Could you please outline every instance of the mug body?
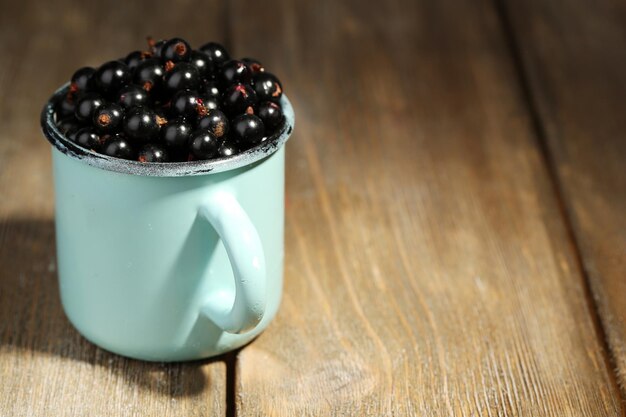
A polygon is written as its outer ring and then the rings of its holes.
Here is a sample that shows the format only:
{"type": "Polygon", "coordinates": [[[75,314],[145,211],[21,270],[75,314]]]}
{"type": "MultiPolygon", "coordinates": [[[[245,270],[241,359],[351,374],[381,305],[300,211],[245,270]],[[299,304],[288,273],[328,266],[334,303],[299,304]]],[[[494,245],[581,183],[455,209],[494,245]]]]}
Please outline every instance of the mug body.
{"type": "Polygon", "coordinates": [[[268,156],[247,165],[223,172],[174,177],[146,176],[110,171],[90,165],[53,147],[58,270],[62,304],[69,320],[90,341],[110,351],[133,358],[156,361],[173,361],[199,359],[217,355],[244,345],[264,330],[276,313],[280,302],[283,276],[284,182],[284,146],[268,156]],[[235,279],[229,255],[218,232],[200,214],[200,208],[207,203],[207,197],[218,192],[225,192],[234,196],[256,229],[265,256],[265,313],[259,323],[250,331],[240,334],[224,331],[201,311],[211,297],[235,293],[235,279]]]}

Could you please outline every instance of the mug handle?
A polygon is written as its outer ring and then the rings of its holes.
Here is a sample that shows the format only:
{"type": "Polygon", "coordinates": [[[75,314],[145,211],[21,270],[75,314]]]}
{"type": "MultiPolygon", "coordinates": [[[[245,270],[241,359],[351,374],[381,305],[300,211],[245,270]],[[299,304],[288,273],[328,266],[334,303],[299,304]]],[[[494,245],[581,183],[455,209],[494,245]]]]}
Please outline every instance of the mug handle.
{"type": "Polygon", "coordinates": [[[264,315],[266,303],[266,264],[263,248],[258,232],[249,217],[234,196],[229,192],[222,190],[213,193],[199,208],[199,214],[210,223],[219,235],[223,243],[229,258],[233,272],[235,283],[235,290],[234,294],[229,290],[220,290],[210,295],[208,299],[201,308],[201,313],[226,332],[237,334],[243,333],[252,329],[260,322],[264,315]]]}

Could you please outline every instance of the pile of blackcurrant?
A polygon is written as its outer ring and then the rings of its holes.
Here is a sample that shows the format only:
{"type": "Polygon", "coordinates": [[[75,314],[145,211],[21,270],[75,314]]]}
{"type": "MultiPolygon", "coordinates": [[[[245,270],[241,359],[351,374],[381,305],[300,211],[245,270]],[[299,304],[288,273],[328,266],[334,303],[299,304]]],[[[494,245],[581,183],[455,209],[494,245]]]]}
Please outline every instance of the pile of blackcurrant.
{"type": "Polygon", "coordinates": [[[279,132],[285,122],[280,102],[283,87],[277,77],[267,71],[259,61],[251,58],[231,59],[225,48],[218,43],[210,42],[195,50],[185,40],[178,38],[156,41],[148,38],[148,51],[133,51],[124,58],[104,63],[97,69],[89,67],[80,68],[73,74],[68,92],[55,106],[57,127],[68,139],[85,148],[109,156],[143,162],[178,162],[228,157],[256,146],[279,132]]]}

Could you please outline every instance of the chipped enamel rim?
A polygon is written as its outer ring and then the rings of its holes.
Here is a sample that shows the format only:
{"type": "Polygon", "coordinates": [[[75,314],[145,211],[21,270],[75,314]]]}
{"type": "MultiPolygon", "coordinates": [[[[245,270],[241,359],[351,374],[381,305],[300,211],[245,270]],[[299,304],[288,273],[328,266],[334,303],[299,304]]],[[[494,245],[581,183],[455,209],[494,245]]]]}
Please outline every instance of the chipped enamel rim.
{"type": "Polygon", "coordinates": [[[293,109],[290,102],[284,94],[281,99],[281,104],[285,118],[285,121],[280,131],[270,138],[255,147],[234,156],[210,160],[164,163],[144,163],[116,158],[94,152],[86,149],[71,141],[60,132],[55,123],[54,103],[68,92],[69,82],[55,92],[43,108],[40,121],[43,132],[50,143],[61,152],[68,156],[81,161],[89,165],[106,170],[134,175],[161,177],[172,177],[202,175],[223,172],[246,166],[269,156],[282,147],[289,138],[293,130],[295,119],[293,109]]]}

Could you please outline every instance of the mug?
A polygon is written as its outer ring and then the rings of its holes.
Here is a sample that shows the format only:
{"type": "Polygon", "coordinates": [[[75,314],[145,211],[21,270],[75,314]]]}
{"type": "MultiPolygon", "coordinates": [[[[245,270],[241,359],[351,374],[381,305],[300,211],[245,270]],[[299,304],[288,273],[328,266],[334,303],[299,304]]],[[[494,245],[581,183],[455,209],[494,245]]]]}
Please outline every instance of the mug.
{"type": "Polygon", "coordinates": [[[86,150],[65,137],[55,125],[54,103],[67,92],[67,85],[55,93],[43,109],[41,120],[43,132],[53,146],[52,152],[55,193],[55,216],[57,259],[61,301],[68,319],[84,337],[104,349],[128,357],[151,361],[181,361],[211,357],[237,348],[249,342],[268,326],[278,309],[282,293],[284,242],[284,145],[293,130],[295,113],[285,95],[280,99],[286,120],[281,131],[258,146],[235,156],[213,160],[156,164],[118,159],[86,150]]]}

